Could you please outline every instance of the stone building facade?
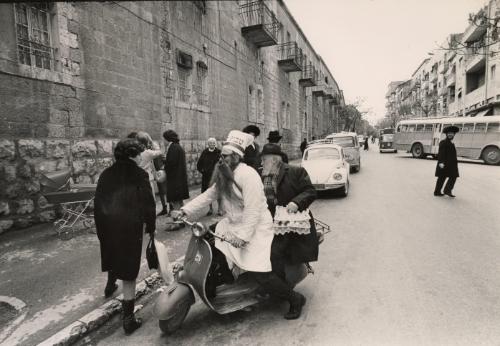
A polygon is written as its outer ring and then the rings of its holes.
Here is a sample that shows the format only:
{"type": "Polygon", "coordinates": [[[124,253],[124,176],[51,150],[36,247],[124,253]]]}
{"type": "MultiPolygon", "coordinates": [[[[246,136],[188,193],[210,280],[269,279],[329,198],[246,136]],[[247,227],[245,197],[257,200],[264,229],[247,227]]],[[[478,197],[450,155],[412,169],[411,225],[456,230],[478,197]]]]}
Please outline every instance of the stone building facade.
{"type": "Polygon", "coordinates": [[[500,114],[500,77],[496,70],[500,64],[500,47],[498,22],[500,17],[500,0],[490,0],[487,5],[473,15],[469,24],[462,33],[450,34],[448,38],[423,61],[409,79],[401,82],[396,87],[392,81],[388,86],[387,99],[387,114],[402,117],[455,116],[479,116],[500,114]]]}
{"type": "Polygon", "coordinates": [[[196,161],[208,137],[213,136],[222,142],[230,129],[240,129],[248,124],[255,124],[261,128],[260,144],[265,143],[268,131],[279,130],[283,135],[282,145],[290,157],[298,157],[300,141],[304,138],[319,137],[334,130],[338,110],[344,103],[343,94],[327,66],[311,45],[282,1],[212,1],[8,3],[0,3],[0,174],[0,232],[54,219],[55,211],[40,194],[40,177],[42,173],[65,169],[71,170],[73,180],[78,183],[95,183],[103,169],[111,164],[114,145],[130,131],[141,130],[149,132],[155,141],[162,142],[161,133],[167,129],[176,129],[187,154],[189,184],[199,183],[200,177],[195,168],[196,161]]]}

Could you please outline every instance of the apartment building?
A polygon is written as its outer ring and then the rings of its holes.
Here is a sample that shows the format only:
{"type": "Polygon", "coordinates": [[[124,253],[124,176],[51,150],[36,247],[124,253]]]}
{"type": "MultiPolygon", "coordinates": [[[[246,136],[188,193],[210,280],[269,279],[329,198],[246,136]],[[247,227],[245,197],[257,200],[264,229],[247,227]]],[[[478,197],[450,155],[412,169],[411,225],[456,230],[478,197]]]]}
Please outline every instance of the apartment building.
{"type": "Polygon", "coordinates": [[[500,0],[491,0],[486,6],[473,15],[472,20],[462,33],[451,34],[448,38],[423,61],[407,81],[401,82],[391,82],[388,87],[387,99],[393,101],[391,108],[387,108],[387,113],[401,117],[458,116],[481,116],[495,114],[500,114],[500,78],[496,71],[500,61],[500,43],[498,37],[498,19],[500,15],[500,0]]]}
{"type": "Polygon", "coordinates": [[[185,1],[0,3],[0,98],[0,179],[5,182],[0,189],[0,231],[54,219],[54,210],[40,194],[40,173],[69,168],[76,183],[95,183],[103,169],[111,164],[114,145],[130,131],[146,130],[154,139],[161,142],[161,133],[167,129],[176,129],[187,154],[189,184],[201,182],[195,165],[208,137],[224,140],[230,129],[242,129],[247,123],[259,126],[262,134],[256,141],[265,144],[268,131],[279,130],[283,135],[283,148],[291,158],[298,157],[301,138],[318,137],[333,130],[338,120],[338,108],[344,104],[343,94],[329,68],[308,40],[282,0],[263,1],[185,1]]]}

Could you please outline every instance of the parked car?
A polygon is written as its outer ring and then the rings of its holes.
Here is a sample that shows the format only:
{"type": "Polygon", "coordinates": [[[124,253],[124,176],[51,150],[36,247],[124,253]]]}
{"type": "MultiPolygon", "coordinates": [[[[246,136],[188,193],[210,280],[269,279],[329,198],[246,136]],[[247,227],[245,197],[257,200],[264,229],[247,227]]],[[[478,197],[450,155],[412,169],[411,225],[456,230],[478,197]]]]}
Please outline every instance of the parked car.
{"type": "Polygon", "coordinates": [[[329,135],[324,139],[328,142],[340,145],[344,150],[346,160],[350,164],[351,170],[355,172],[359,172],[361,167],[360,152],[360,143],[358,140],[357,134],[353,132],[342,132],[338,133],[334,133],[329,135]]]}
{"type": "Polygon", "coordinates": [[[332,190],[339,190],[343,196],[347,196],[349,191],[349,178],[350,166],[346,159],[344,150],[340,145],[329,143],[316,143],[307,147],[303,156],[301,165],[305,168],[309,175],[312,183],[317,191],[332,190]]]}

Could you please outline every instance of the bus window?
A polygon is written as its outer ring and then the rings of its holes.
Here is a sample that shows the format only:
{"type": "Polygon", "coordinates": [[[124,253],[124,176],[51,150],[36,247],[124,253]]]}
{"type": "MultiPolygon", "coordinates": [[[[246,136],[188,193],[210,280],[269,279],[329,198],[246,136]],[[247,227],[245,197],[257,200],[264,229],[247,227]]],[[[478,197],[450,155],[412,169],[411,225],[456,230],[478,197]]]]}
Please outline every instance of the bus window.
{"type": "Polygon", "coordinates": [[[397,128],[396,132],[397,130],[397,132],[401,132],[401,125],[398,125],[397,128]]]}
{"type": "Polygon", "coordinates": [[[415,132],[416,125],[414,124],[410,124],[409,126],[408,124],[408,130],[406,131],[411,132],[415,132]]]}
{"type": "Polygon", "coordinates": [[[476,133],[484,133],[486,129],[486,123],[476,123],[474,131],[476,133]]]}
{"type": "Polygon", "coordinates": [[[463,132],[464,132],[468,133],[473,132],[474,127],[474,123],[465,123],[463,127],[462,133],[463,132]]]}
{"type": "Polygon", "coordinates": [[[432,132],[433,128],[433,124],[425,124],[425,126],[424,131],[427,132],[432,132]]]}
{"type": "Polygon", "coordinates": [[[416,126],[416,130],[417,132],[421,132],[424,131],[424,124],[417,124],[416,126]]]}
{"type": "Polygon", "coordinates": [[[500,130],[500,123],[488,123],[487,130],[487,132],[499,132],[500,130]]]}

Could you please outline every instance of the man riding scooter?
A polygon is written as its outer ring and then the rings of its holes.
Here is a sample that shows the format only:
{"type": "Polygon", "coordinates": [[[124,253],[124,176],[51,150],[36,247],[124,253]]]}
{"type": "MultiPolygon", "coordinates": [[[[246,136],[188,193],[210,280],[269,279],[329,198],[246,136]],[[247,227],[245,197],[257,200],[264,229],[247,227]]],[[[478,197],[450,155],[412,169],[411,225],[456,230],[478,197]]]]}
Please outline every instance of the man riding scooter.
{"type": "Polygon", "coordinates": [[[220,198],[227,216],[216,225],[215,234],[226,240],[215,239],[215,248],[224,254],[229,268],[234,274],[241,270],[246,271],[270,294],[288,301],[290,305],[290,311],[283,316],[287,319],[295,319],[300,317],[302,308],[305,303],[305,297],[299,293],[295,292],[290,284],[271,270],[271,246],[274,237],[273,220],[267,206],[263,185],[258,173],[252,168],[241,162],[246,147],[253,139],[251,135],[235,130],[229,133],[227,140],[221,151],[221,159],[215,169],[212,184],[205,192],[181,208],[181,210],[172,215],[177,218],[199,214],[214,201],[220,198]]]}

